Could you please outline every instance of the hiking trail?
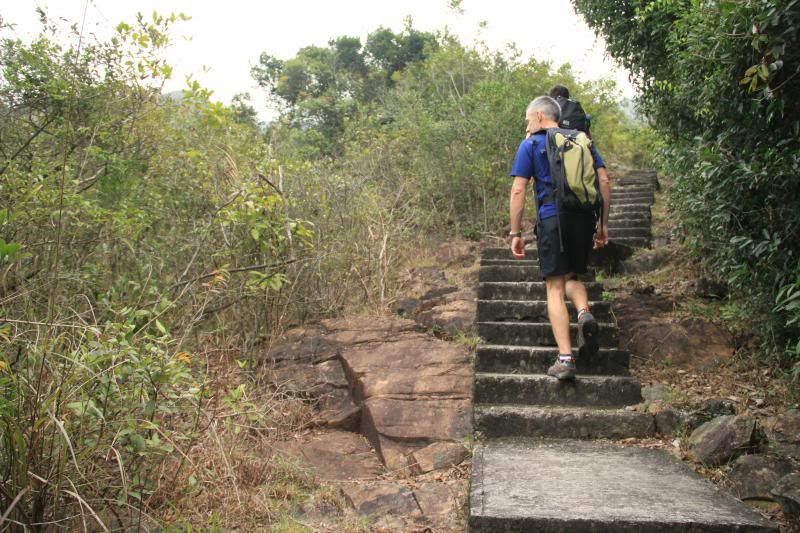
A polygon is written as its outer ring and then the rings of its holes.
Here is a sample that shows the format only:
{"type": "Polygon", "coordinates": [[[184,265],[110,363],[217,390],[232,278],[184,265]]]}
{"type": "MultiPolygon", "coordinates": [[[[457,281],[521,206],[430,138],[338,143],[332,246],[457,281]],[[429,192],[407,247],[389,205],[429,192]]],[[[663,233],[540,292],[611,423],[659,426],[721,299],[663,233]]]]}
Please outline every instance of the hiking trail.
{"type": "MultiPolygon", "coordinates": [[[[514,260],[507,248],[488,248],[483,251],[479,276],[477,326],[482,342],[476,349],[473,403],[476,443],[474,448],[469,523],[471,532],[524,531],[580,532],[657,531],[778,531],[776,526],[693,472],[678,459],[662,451],[625,444],[622,439],[656,436],[653,415],[627,408],[642,401],[641,385],[629,372],[630,354],[617,348],[619,335],[610,303],[603,300],[603,286],[590,271],[585,277],[592,311],[601,326],[601,350],[596,358],[578,360],[578,378],[573,382],[560,382],[546,375],[546,370],[558,354],[547,317],[545,288],[539,274],[535,248],[528,247],[526,260],[514,260]]],[[[627,174],[615,182],[609,225],[611,251],[651,245],[651,208],[658,183],[654,172],[640,171],[627,174]]],[[[575,308],[569,303],[573,335],[577,327],[575,308]]]]}

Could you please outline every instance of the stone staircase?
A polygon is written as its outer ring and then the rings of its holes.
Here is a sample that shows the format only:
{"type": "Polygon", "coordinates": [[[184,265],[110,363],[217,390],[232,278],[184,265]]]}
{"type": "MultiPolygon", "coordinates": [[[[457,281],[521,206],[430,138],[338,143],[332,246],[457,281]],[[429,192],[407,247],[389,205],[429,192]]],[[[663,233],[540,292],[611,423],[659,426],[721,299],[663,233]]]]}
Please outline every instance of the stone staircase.
{"type": "Polygon", "coordinates": [[[625,175],[613,181],[611,209],[609,215],[609,228],[610,240],[618,244],[623,244],[634,248],[639,247],[649,247],[651,242],[651,208],[655,200],[655,192],[659,186],[656,173],[647,171],[637,171],[625,175]]]}
{"type": "MultiPolygon", "coordinates": [[[[482,532],[510,531],[597,532],[640,531],[778,531],[735,499],[694,474],[678,460],[662,452],[619,443],[612,440],[655,436],[653,415],[625,408],[641,402],[641,386],[629,373],[629,354],[618,349],[618,331],[609,302],[602,301],[602,284],[595,282],[593,272],[585,276],[592,312],[600,323],[601,350],[596,358],[578,360],[578,378],[573,382],[561,382],[546,375],[546,369],[556,359],[557,351],[547,317],[545,288],[540,276],[535,249],[528,248],[525,260],[514,260],[507,248],[490,248],[483,251],[479,276],[478,329],[482,341],[476,351],[473,399],[473,423],[476,434],[470,502],[470,530],[482,532]]],[[[612,208],[610,223],[611,238],[630,247],[650,245],[650,206],[653,202],[654,175],[639,174],[624,177],[612,197],[621,204],[612,208]],[[622,229],[630,230],[622,236],[614,237],[622,229]]],[[[570,305],[574,338],[576,310],[570,305]]]]}

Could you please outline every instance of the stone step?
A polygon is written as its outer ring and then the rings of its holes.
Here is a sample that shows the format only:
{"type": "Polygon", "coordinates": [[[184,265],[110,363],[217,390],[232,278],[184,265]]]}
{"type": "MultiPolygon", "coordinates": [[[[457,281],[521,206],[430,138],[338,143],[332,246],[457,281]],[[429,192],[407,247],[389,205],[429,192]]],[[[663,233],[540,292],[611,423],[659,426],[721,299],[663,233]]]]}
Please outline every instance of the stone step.
{"type": "Polygon", "coordinates": [[[650,189],[633,190],[621,189],[614,189],[612,192],[612,203],[618,199],[622,199],[643,198],[646,202],[653,203],[655,200],[655,193],[650,189]]]}
{"type": "Polygon", "coordinates": [[[648,221],[648,222],[652,220],[652,214],[650,210],[645,210],[641,211],[633,211],[628,213],[624,211],[620,211],[612,213],[609,213],[609,220],[625,219],[636,220],[644,220],[648,221]]]}
{"type": "Polygon", "coordinates": [[[514,259],[513,254],[512,256],[509,245],[504,247],[488,247],[483,250],[481,256],[481,261],[487,260],[500,259],[514,259]]]}
{"type": "Polygon", "coordinates": [[[612,200],[612,210],[615,208],[621,209],[625,208],[629,206],[643,206],[652,207],[653,202],[644,200],[639,198],[632,198],[628,199],[624,198],[618,199],[616,198],[612,200]]]}
{"type": "MultiPolygon", "coordinates": [[[[543,322],[548,320],[547,305],[546,301],[516,300],[478,300],[478,322],[491,321],[543,322]]],[[[590,302],[590,308],[594,317],[598,320],[607,322],[611,320],[610,303],[601,301],[590,302]]],[[[577,312],[571,301],[567,306],[572,321],[577,320],[577,312]]]]}
{"type": "Polygon", "coordinates": [[[609,241],[618,244],[628,246],[633,248],[642,247],[650,247],[650,240],[648,237],[647,239],[638,237],[616,237],[612,234],[609,239],[609,241]]]}
{"type": "Polygon", "coordinates": [[[637,204],[628,204],[622,205],[612,204],[608,214],[612,215],[616,213],[651,213],[651,204],[635,203],[637,204]]]}
{"type": "MultiPolygon", "coordinates": [[[[478,322],[478,335],[488,344],[497,344],[525,346],[552,346],[556,345],[549,322],[512,322],[508,321],[500,322],[486,321],[488,322],[478,322]]],[[[599,322],[599,333],[598,338],[601,348],[617,348],[619,340],[619,334],[618,329],[614,324],[599,322]]],[[[577,325],[571,323],[570,327],[571,337],[574,343],[577,332],[577,325]]]]}
{"type": "Polygon", "coordinates": [[[648,240],[648,242],[651,238],[651,228],[648,226],[643,227],[628,227],[624,228],[614,227],[609,227],[609,238],[612,240],[622,237],[636,237],[648,240]]]}
{"type": "Polygon", "coordinates": [[[632,189],[630,188],[622,189],[624,188],[612,188],[612,205],[621,199],[626,199],[639,198],[643,199],[643,203],[655,203],[655,192],[653,188],[632,189]]]}
{"type": "Polygon", "coordinates": [[[479,442],[474,448],[471,477],[469,530],[473,533],[516,532],[571,533],[672,533],[685,532],[722,533],[736,532],[778,533],[779,529],[746,505],[697,475],[678,459],[664,451],[603,441],[580,440],[502,439],[479,442]]]}
{"type": "MultiPolygon", "coordinates": [[[[543,281],[536,282],[485,282],[479,283],[478,298],[486,300],[546,300],[546,289],[543,281]]],[[[585,284],[589,299],[597,301],[602,299],[603,286],[599,283],[594,282],[585,284]]]]}
{"type": "MultiPolygon", "coordinates": [[[[479,270],[479,282],[521,282],[541,280],[542,276],[537,261],[535,265],[530,263],[523,265],[510,264],[481,266],[479,270]]],[[[586,273],[578,276],[581,281],[594,281],[595,277],[595,273],[592,269],[588,269],[586,273]]],[[[535,257],[535,251],[531,252],[535,257]]]]}
{"type": "Polygon", "coordinates": [[[634,182],[628,183],[613,182],[613,180],[611,186],[612,194],[619,191],[637,191],[654,192],[657,188],[654,183],[638,183],[634,182]]]}
{"type": "MultiPolygon", "coordinates": [[[[554,347],[539,347],[504,345],[479,344],[476,350],[475,361],[475,371],[493,373],[544,374],[549,366],[553,364],[558,354],[558,349],[554,347]]],[[[626,376],[630,375],[629,367],[630,357],[628,352],[615,349],[600,348],[597,357],[582,357],[577,359],[577,374],[598,375],[613,375],[626,376]]],[[[577,357],[577,348],[573,348],[573,354],[577,357]]]]}
{"type": "Polygon", "coordinates": [[[645,228],[650,229],[651,225],[650,218],[646,219],[614,218],[609,218],[609,229],[628,228],[645,228]]]}
{"type": "Polygon", "coordinates": [[[578,376],[574,381],[560,381],[555,378],[541,374],[511,374],[475,373],[473,404],[504,404],[615,407],[638,404],[642,401],[640,384],[634,378],[619,376],[578,376]]]}
{"type": "Polygon", "coordinates": [[[526,259],[489,259],[481,258],[481,266],[501,266],[505,265],[522,266],[538,266],[538,258],[533,257],[533,258],[526,256],[526,259]]]}
{"type": "Polygon", "coordinates": [[[653,414],[623,409],[605,409],[569,407],[502,405],[481,405],[475,407],[473,415],[473,428],[480,433],[482,438],[523,437],[585,439],[611,439],[655,437],[655,427],[653,414]]]}
{"type": "Polygon", "coordinates": [[[622,186],[634,184],[654,185],[658,183],[657,175],[636,174],[636,175],[631,174],[631,175],[622,176],[617,179],[612,181],[612,187],[614,183],[618,184],[622,186]]]}

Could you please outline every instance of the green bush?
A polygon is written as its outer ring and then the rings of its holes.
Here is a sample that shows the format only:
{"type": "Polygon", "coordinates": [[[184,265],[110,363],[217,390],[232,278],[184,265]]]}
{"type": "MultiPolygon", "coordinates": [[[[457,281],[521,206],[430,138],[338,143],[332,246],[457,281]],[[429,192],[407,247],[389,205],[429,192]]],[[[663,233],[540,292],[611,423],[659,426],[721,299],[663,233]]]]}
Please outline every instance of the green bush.
{"type": "Polygon", "coordinates": [[[662,170],[676,178],[670,196],[675,218],[687,243],[711,273],[729,284],[735,297],[744,300],[755,332],[760,334],[768,351],[789,356],[788,360],[800,365],[800,307],[796,290],[800,276],[800,209],[800,105],[800,46],[800,4],[794,0],[771,0],[700,2],[684,0],[572,0],[576,7],[605,39],[610,53],[630,70],[641,92],[641,102],[663,139],[662,170]]]}

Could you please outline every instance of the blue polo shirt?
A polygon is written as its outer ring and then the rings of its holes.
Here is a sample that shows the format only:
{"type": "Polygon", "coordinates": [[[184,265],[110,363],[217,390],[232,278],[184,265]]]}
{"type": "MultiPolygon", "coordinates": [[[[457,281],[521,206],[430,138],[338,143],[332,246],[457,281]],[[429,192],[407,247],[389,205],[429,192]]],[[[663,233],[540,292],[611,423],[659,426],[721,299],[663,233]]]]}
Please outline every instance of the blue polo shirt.
{"type": "MultiPolygon", "coordinates": [[[[543,130],[520,142],[510,173],[511,177],[535,178],[535,191],[539,208],[539,219],[545,219],[556,215],[557,212],[555,202],[543,203],[544,199],[552,189],[553,185],[546,149],[546,134],[543,130]]],[[[591,151],[594,161],[594,168],[597,169],[606,166],[596,148],[592,144],[591,151]]]]}

